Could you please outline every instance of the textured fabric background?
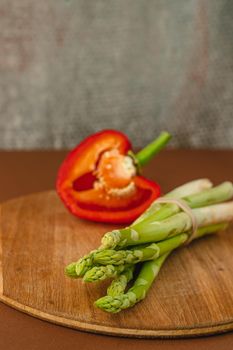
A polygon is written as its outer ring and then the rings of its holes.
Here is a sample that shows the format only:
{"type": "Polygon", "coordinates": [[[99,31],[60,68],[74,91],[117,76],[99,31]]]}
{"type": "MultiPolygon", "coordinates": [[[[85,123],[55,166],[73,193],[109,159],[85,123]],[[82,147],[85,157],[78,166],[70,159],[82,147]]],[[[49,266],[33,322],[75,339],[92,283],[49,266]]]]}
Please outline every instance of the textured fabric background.
{"type": "Polygon", "coordinates": [[[53,148],[72,147],[88,134],[103,128],[117,128],[127,133],[132,139],[135,146],[140,147],[153,138],[164,128],[174,134],[173,145],[193,147],[233,147],[233,0],[50,0],[33,1],[25,0],[0,0],[0,148],[53,148]]]}

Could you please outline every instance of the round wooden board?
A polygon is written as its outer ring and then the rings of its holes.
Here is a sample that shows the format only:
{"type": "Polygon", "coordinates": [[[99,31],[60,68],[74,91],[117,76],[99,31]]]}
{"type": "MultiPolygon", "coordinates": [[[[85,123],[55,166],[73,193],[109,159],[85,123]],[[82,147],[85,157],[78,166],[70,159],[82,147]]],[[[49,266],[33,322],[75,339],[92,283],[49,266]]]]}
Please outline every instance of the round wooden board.
{"type": "Polygon", "coordinates": [[[232,227],[223,233],[194,242],[188,247],[181,248],[168,259],[145,300],[138,304],[133,308],[117,314],[106,314],[92,305],[94,301],[105,294],[107,283],[85,284],[81,281],[67,278],[64,274],[64,268],[66,264],[77,259],[90,250],[98,246],[103,233],[113,228],[113,226],[92,223],[80,220],[74,217],[67,212],[54,191],[49,191],[24,197],[6,202],[1,206],[0,277],[0,300],[22,311],[51,322],[81,330],[112,335],[139,337],[178,337],[197,336],[223,332],[233,329],[233,236],[232,227]]]}

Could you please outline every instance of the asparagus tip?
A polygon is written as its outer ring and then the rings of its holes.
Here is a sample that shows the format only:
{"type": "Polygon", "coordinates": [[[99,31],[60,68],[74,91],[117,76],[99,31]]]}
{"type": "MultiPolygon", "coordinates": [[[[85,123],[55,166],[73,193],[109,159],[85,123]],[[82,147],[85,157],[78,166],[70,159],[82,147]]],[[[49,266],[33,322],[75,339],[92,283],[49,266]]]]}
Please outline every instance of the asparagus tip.
{"type": "Polygon", "coordinates": [[[76,263],[73,262],[71,263],[65,267],[65,271],[64,271],[66,276],[73,278],[77,278],[78,277],[76,273],[76,263]]]}

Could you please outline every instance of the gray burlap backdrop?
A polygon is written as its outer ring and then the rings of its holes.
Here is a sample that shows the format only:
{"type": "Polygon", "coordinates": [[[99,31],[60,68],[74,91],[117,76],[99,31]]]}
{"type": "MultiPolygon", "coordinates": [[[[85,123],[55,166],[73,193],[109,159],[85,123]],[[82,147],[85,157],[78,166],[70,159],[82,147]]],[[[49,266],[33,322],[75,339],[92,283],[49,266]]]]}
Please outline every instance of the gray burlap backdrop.
{"type": "Polygon", "coordinates": [[[233,118],[232,114],[233,94],[233,0],[50,0],[33,1],[25,0],[0,0],[0,148],[53,148],[72,147],[87,135],[103,128],[114,128],[122,130],[130,136],[137,147],[141,147],[157,135],[163,129],[169,130],[174,136],[173,145],[193,147],[233,147],[233,118]]]}

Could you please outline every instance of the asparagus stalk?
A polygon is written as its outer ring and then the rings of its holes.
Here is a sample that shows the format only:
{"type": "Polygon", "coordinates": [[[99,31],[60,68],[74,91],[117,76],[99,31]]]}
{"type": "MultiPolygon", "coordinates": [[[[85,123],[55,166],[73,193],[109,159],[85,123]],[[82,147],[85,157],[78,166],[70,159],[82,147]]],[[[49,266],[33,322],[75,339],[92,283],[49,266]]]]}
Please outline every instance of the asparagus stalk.
{"type": "Polygon", "coordinates": [[[195,238],[195,239],[200,238],[207,235],[212,234],[217,232],[226,230],[229,225],[229,223],[227,222],[221,222],[223,223],[214,224],[198,228],[195,238]]]}
{"type": "Polygon", "coordinates": [[[105,265],[110,265],[135,264],[143,261],[150,260],[154,260],[168,251],[172,250],[178,247],[184,243],[188,238],[188,234],[183,233],[171,238],[170,238],[158,243],[153,243],[149,245],[140,248],[128,250],[103,250],[95,253],[93,257],[94,262],[98,264],[105,265]]]}
{"type": "Polygon", "coordinates": [[[65,274],[70,277],[72,278],[76,278],[84,276],[87,271],[93,266],[93,259],[94,253],[98,250],[94,250],[87,254],[81,258],[76,262],[73,262],[66,266],[65,270],[65,274]]]}
{"type": "Polygon", "coordinates": [[[132,280],[133,276],[134,268],[135,270],[135,265],[130,265],[129,267],[124,270],[121,274],[114,279],[110,285],[107,290],[107,295],[114,297],[121,294],[124,294],[126,288],[129,281],[132,280]]]}
{"type": "Polygon", "coordinates": [[[136,303],[145,298],[146,295],[155,278],[158,276],[159,271],[169,254],[168,252],[162,256],[154,260],[149,261],[144,263],[138,276],[133,286],[127,293],[114,296],[110,296],[108,295],[103,297],[99,299],[95,302],[95,306],[105,311],[112,313],[116,313],[124,309],[134,306],[136,303]]]}
{"type": "Polygon", "coordinates": [[[198,179],[184,184],[176,188],[165,195],[166,198],[181,198],[195,194],[199,193],[205,190],[212,188],[213,186],[212,182],[208,179],[198,179]]]}
{"type": "MultiPolygon", "coordinates": [[[[192,195],[203,191],[211,188],[213,185],[209,179],[199,179],[187,183],[176,188],[168,193],[164,196],[166,198],[177,199],[192,195]]],[[[151,205],[139,218],[134,221],[133,225],[135,225],[144,220],[148,218],[153,213],[161,208],[162,204],[156,203],[156,199],[151,205]]]]}
{"type": "Polygon", "coordinates": [[[103,266],[95,266],[86,272],[83,278],[84,281],[87,282],[91,282],[100,281],[104,280],[108,278],[112,278],[123,272],[124,270],[128,268],[128,265],[120,265],[116,266],[112,265],[107,265],[103,266]]]}
{"type": "Polygon", "coordinates": [[[78,263],[73,262],[71,263],[65,267],[65,275],[66,275],[71,278],[77,278],[80,276],[77,276],[76,269],[76,264],[78,263]]]}
{"type": "MultiPolygon", "coordinates": [[[[181,233],[189,233],[192,228],[192,221],[190,217],[187,213],[182,212],[172,216],[160,222],[155,221],[144,226],[144,232],[139,232],[132,229],[115,231],[113,236],[112,234],[106,235],[102,241],[102,246],[109,247],[115,247],[122,248],[134,245],[161,241],[169,237],[177,235],[181,233]]],[[[233,202],[215,205],[209,207],[194,209],[193,213],[196,218],[198,226],[199,227],[210,225],[233,220],[233,202]]]]}
{"type": "MultiPolygon", "coordinates": [[[[163,264],[172,250],[167,252],[158,258],[143,263],[141,270],[134,284],[127,293],[123,294],[116,295],[108,295],[101,298],[96,301],[95,304],[97,307],[107,312],[114,313],[120,312],[122,310],[133,306],[140,301],[145,298],[145,297],[153,282],[156,278],[163,264]]],[[[196,237],[200,237],[220,230],[224,230],[228,225],[227,223],[223,223],[219,224],[211,225],[205,227],[199,228],[197,232],[198,232],[196,237]]]]}

